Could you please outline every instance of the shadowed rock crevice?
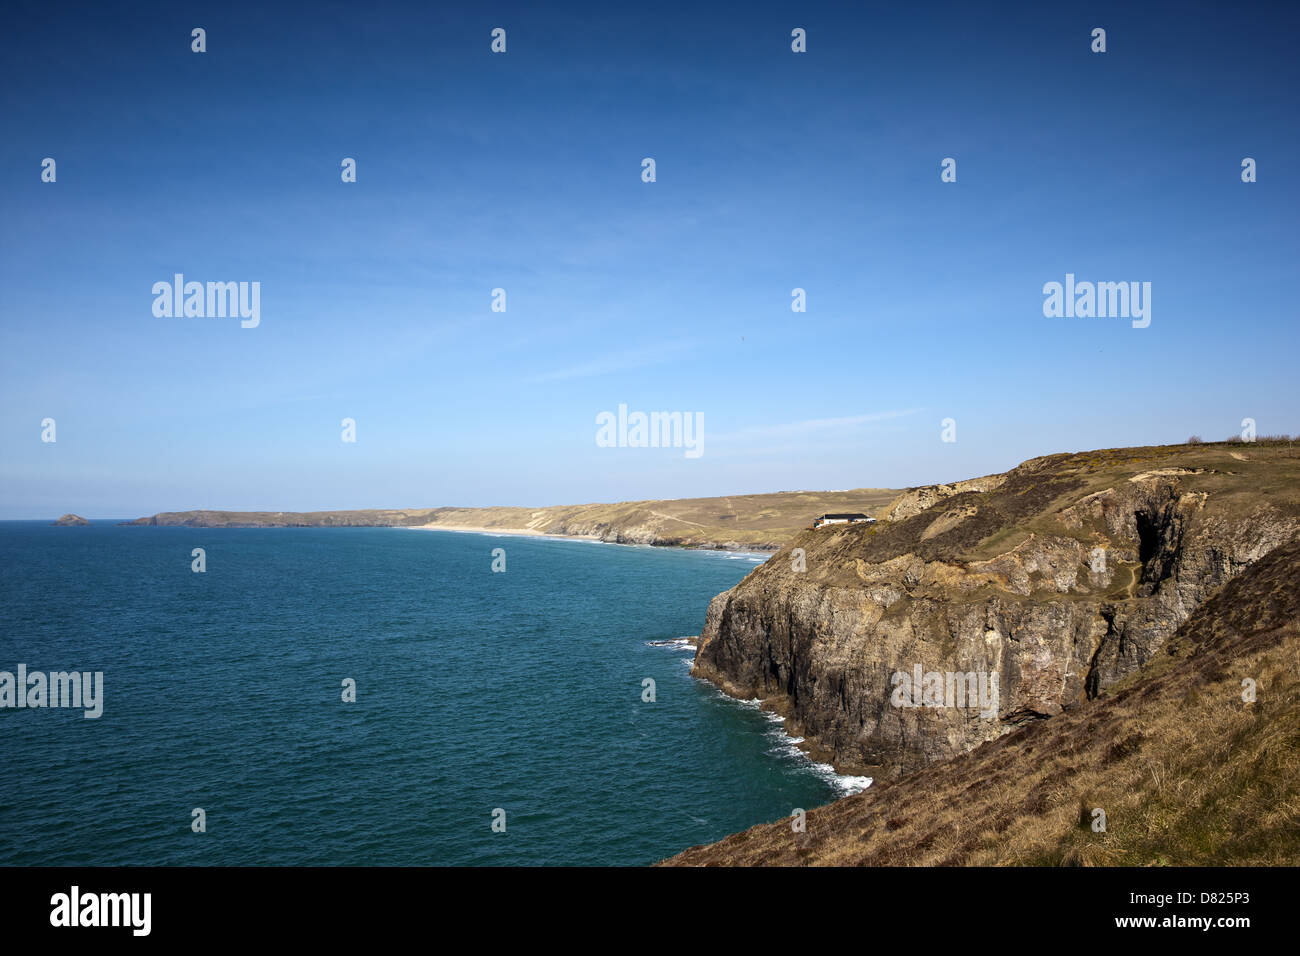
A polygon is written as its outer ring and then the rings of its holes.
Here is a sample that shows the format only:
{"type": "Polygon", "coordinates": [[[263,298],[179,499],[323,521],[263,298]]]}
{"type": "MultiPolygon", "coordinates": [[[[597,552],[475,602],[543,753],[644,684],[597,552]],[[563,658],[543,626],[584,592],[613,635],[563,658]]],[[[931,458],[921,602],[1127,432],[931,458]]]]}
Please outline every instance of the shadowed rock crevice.
{"type": "Polygon", "coordinates": [[[1085,681],[1085,688],[1087,699],[1094,699],[1100,695],[1102,687],[1102,676],[1103,670],[1100,664],[1106,651],[1111,651],[1109,665],[1113,669],[1113,661],[1119,657],[1120,645],[1122,638],[1121,632],[1116,626],[1115,621],[1116,611],[1114,607],[1103,607],[1100,611],[1100,615],[1106,624],[1106,628],[1090,660],[1085,681]]]}
{"type": "Polygon", "coordinates": [[[1139,545],[1139,561],[1142,567],[1138,593],[1143,596],[1153,594],[1159,586],[1172,575],[1181,544],[1183,523],[1176,498],[1169,498],[1161,506],[1135,512],[1134,519],[1139,545]]]}

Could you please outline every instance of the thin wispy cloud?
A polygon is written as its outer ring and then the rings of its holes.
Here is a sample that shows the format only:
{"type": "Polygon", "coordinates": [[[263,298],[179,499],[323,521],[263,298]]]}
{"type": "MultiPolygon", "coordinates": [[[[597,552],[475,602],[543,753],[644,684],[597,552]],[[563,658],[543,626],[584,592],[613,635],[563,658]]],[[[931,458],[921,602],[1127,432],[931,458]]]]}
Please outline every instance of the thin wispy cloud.
{"type": "Polygon", "coordinates": [[[923,409],[915,408],[903,410],[893,410],[841,417],[808,420],[772,425],[750,426],[731,433],[710,436],[710,441],[746,441],[754,439],[764,439],[802,436],[820,432],[849,429],[861,425],[897,419],[919,413],[923,409]]]}
{"type": "Polygon", "coordinates": [[[630,369],[646,367],[668,361],[691,349],[690,343],[678,343],[633,350],[627,350],[598,357],[583,363],[545,373],[526,379],[529,384],[600,376],[630,369]]]}

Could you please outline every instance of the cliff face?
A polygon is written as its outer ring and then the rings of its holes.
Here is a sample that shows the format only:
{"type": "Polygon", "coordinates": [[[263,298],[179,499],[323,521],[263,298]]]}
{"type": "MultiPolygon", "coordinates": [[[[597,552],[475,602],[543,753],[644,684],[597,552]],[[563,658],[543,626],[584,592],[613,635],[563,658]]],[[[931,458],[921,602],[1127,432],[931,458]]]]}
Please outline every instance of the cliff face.
{"type": "Polygon", "coordinates": [[[896,520],[803,532],[733,589],[710,603],[692,671],[737,697],[764,699],[766,706],[786,715],[789,732],[804,737],[810,753],[846,772],[865,772],[882,779],[962,754],[980,743],[1098,696],[1113,684],[1138,670],[1213,592],[1276,547],[1300,537],[1300,458],[1288,447],[1245,446],[1246,456],[1223,446],[1177,446],[1054,456],[1031,460],[1004,475],[906,492],[888,511],[896,520]],[[912,674],[984,675],[998,687],[996,705],[986,714],[938,695],[931,706],[899,706],[895,674],[912,674]]]}

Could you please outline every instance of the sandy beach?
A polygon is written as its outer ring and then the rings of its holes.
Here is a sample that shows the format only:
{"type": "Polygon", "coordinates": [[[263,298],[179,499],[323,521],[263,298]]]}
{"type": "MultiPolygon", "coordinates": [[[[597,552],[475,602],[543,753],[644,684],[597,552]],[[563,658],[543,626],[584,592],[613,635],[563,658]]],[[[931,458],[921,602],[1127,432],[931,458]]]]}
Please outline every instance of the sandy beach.
{"type": "Polygon", "coordinates": [[[522,536],[577,540],[596,541],[604,540],[597,535],[567,535],[555,534],[524,528],[488,527],[438,523],[429,525],[413,526],[409,530],[440,531],[449,531],[463,533],[472,533],[492,535],[522,536]]]}

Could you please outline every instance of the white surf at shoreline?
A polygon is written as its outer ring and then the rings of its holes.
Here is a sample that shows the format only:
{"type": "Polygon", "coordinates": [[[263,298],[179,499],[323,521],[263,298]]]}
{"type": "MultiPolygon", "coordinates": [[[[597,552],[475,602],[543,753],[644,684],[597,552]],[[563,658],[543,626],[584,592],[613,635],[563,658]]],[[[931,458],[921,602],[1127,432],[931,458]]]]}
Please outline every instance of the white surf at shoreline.
{"type": "MultiPolygon", "coordinates": [[[[838,792],[840,798],[858,793],[872,785],[873,777],[839,773],[832,765],[815,760],[797,745],[804,743],[804,738],[792,736],[785,731],[785,717],[762,709],[760,699],[748,700],[730,697],[711,682],[689,676],[704,684],[715,694],[725,700],[740,706],[760,711],[768,723],[764,732],[775,745],[770,752],[791,758],[812,771],[838,792]]],[[[678,639],[645,642],[649,646],[654,646],[676,651],[691,651],[692,655],[681,659],[689,674],[693,661],[693,653],[696,648],[697,637],[683,637],[678,639]]]]}
{"type": "Polygon", "coordinates": [[[396,531],[441,531],[464,534],[477,534],[495,537],[523,537],[547,540],[570,541],[663,551],[683,551],[695,553],[720,555],[729,560],[746,560],[752,563],[763,563],[775,552],[763,552],[722,548],[686,547],[675,545],[660,545],[609,541],[596,535],[564,535],[526,529],[494,528],[454,525],[414,525],[394,527],[396,531]]]}
{"type": "Polygon", "coordinates": [[[855,794],[868,788],[874,781],[871,777],[839,773],[832,765],[815,760],[798,746],[805,738],[792,736],[785,731],[785,717],[762,709],[760,699],[735,701],[744,706],[759,710],[769,723],[768,734],[777,745],[773,751],[793,757],[804,763],[830,785],[840,791],[841,797],[855,794]]]}

